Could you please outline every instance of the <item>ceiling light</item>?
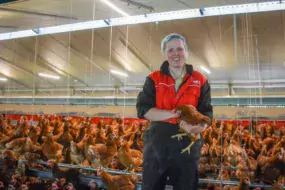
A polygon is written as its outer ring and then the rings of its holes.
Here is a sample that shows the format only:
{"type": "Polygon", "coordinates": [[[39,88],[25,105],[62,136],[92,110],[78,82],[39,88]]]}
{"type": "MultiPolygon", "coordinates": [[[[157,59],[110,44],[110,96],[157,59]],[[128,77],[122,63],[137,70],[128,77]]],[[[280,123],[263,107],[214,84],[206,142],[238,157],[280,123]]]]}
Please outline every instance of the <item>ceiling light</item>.
{"type": "Polygon", "coordinates": [[[110,71],[111,73],[119,75],[124,77],[128,77],[128,75],[129,74],[125,73],[115,70],[111,69],[110,71]]]}
{"type": "Polygon", "coordinates": [[[7,33],[4,33],[0,34],[0,40],[11,39],[20,38],[34,36],[38,35],[34,32],[32,31],[34,30],[25,30],[21,31],[7,33]]]}
{"type": "Polygon", "coordinates": [[[113,99],[117,97],[114,96],[104,96],[105,99],[113,99]]]}
{"type": "Polygon", "coordinates": [[[108,0],[102,0],[100,1],[104,3],[117,12],[126,17],[130,16],[130,15],[119,8],[108,0]]]}
{"type": "Polygon", "coordinates": [[[3,69],[2,72],[3,74],[9,76],[10,75],[10,71],[7,69],[3,69]]]}
{"type": "Polygon", "coordinates": [[[51,75],[42,73],[39,73],[39,76],[46,77],[47,78],[60,79],[60,77],[55,75],[51,75]]]}
{"type": "Polygon", "coordinates": [[[249,89],[258,88],[264,88],[264,86],[260,85],[234,85],[230,86],[234,89],[235,88],[249,89]]]}
{"type": "Polygon", "coordinates": [[[283,2],[279,1],[273,1],[271,2],[265,2],[255,3],[245,4],[233,5],[221,6],[205,8],[203,10],[204,15],[207,16],[227,15],[232,14],[250,13],[259,12],[273,11],[280,10],[284,10],[285,6],[285,5],[283,2]]]}
{"type": "Polygon", "coordinates": [[[42,28],[39,29],[39,33],[40,35],[49,34],[57,33],[68,32],[76,31],[80,30],[84,30],[97,28],[101,28],[109,26],[103,21],[105,20],[97,20],[95,21],[90,21],[77,23],[64,25],[54,26],[42,28]]]}
{"type": "Polygon", "coordinates": [[[224,89],[228,89],[229,87],[229,85],[217,85],[213,84],[215,85],[211,85],[211,88],[218,89],[222,89],[220,88],[224,89]]]}
{"type": "Polygon", "coordinates": [[[199,9],[187,9],[189,10],[171,11],[169,12],[153,13],[145,15],[139,15],[127,17],[114,18],[109,20],[110,25],[112,26],[116,26],[132,24],[137,24],[154,22],[172,20],[182,19],[191,18],[197,18],[201,17],[201,15],[199,11],[199,9]]]}
{"type": "Polygon", "coordinates": [[[200,66],[201,69],[207,73],[210,74],[211,72],[209,69],[204,66],[200,66]]]}
{"type": "Polygon", "coordinates": [[[0,81],[7,81],[9,79],[5,78],[0,78],[0,81]]]}

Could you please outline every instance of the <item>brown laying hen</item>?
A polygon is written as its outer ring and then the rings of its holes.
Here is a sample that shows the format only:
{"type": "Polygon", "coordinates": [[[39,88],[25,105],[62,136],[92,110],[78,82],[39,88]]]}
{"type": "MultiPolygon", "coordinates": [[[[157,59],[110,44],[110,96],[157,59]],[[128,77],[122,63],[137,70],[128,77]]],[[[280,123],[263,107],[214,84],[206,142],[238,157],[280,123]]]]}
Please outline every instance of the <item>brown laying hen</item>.
{"type": "Polygon", "coordinates": [[[115,143],[116,137],[112,134],[111,134],[107,137],[107,141],[106,144],[100,144],[90,145],[88,149],[88,153],[92,158],[91,162],[92,161],[95,164],[103,166],[105,166],[109,165],[109,164],[117,152],[117,148],[116,141],[115,143]]]}
{"type": "Polygon", "coordinates": [[[131,170],[133,171],[138,167],[142,165],[142,157],[143,157],[141,152],[137,150],[131,149],[130,148],[129,144],[124,139],[120,139],[121,146],[119,150],[118,151],[117,155],[121,163],[127,168],[126,170],[130,169],[131,170]]]}
{"type": "Polygon", "coordinates": [[[97,169],[97,176],[101,177],[102,181],[106,184],[108,190],[133,190],[135,189],[135,185],[138,179],[136,175],[112,175],[103,170],[99,169],[98,171],[97,169]]]}
{"type": "Polygon", "coordinates": [[[66,182],[70,182],[73,183],[78,189],[79,181],[79,170],[74,168],[61,168],[59,167],[57,162],[52,160],[48,160],[47,165],[51,167],[51,169],[52,177],[55,178],[59,179],[64,178],[68,181],[66,182]]]}
{"type": "Polygon", "coordinates": [[[58,162],[60,162],[64,160],[63,155],[62,157],[63,146],[55,141],[54,140],[52,134],[53,133],[50,133],[47,138],[47,140],[43,143],[41,147],[42,147],[42,151],[44,155],[45,156],[49,159],[53,159],[57,161],[58,162]]]}
{"type": "Polygon", "coordinates": [[[193,125],[197,125],[203,122],[210,126],[211,122],[211,121],[209,117],[205,116],[196,110],[193,106],[185,105],[179,105],[175,110],[176,113],[180,113],[179,122],[179,130],[184,133],[181,134],[173,135],[172,138],[178,138],[178,140],[182,140],[183,135],[184,136],[189,136],[187,137],[191,140],[191,144],[187,147],[183,149],[182,149],[181,153],[188,151],[189,155],[190,153],[190,149],[195,142],[200,139],[200,134],[188,133],[189,129],[188,126],[182,125],[181,124],[182,121],[186,122],[188,124],[193,125]]]}
{"type": "Polygon", "coordinates": [[[250,183],[251,185],[250,179],[246,177],[246,178],[241,179],[239,184],[238,187],[234,187],[229,185],[224,186],[223,190],[249,190],[250,188],[250,183]]]}

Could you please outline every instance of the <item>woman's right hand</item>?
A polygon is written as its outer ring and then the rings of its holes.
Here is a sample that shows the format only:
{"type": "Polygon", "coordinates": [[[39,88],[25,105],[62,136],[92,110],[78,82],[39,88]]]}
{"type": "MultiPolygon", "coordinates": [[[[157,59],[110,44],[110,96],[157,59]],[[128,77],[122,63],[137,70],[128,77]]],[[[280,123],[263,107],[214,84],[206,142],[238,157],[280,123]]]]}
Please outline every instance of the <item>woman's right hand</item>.
{"type": "Polygon", "coordinates": [[[173,115],[172,119],[173,118],[181,117],[180,116],[181,112],[180,111],[176,111],[176,109],[172,109],[174,110],[171,110],[171,112],[173,115]]]}
{"type": "Polygon", "coordinates": [[[170,119],[179,117],[180,115],[180,113],[178,112],[176,112],[172,110],[168,110],[155,108],[151,108],[144,116],[144,118],[149,119],[147,120],[157,121],[161,121],[170,119]]]}

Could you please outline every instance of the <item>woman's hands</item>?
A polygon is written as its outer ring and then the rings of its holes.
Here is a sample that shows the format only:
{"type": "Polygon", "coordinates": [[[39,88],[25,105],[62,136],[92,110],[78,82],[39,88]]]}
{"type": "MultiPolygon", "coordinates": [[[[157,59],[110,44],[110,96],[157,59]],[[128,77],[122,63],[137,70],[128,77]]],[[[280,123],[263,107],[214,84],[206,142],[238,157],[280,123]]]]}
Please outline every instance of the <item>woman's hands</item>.
{"type": "Polygon", "coordinates": [[[171,110],[167,110],[155,108],[151,108],[144,116],[144,118],[149,120],[156,121],[161,121],[169,119],[176,118],[180,116],[180,113],[175,113],[175,111],[171,110]]]}
{"type": "Polygon", "coordinates": [[[171,112],[173,117],[171,118],[175,118],[180,117],[181,112],[179,111],[175,111],[175,109],[171,110],[171,112]]]}

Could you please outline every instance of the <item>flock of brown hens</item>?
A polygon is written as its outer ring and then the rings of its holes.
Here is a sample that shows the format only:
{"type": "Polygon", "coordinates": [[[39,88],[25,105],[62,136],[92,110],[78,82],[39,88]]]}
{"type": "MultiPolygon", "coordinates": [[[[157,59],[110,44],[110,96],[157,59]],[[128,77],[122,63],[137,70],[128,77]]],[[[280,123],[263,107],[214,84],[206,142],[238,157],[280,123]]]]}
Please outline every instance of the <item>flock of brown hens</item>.
{"type": "MultiPolygon", "coordinates": [[[[77,181],[79,173],[91,175],[100,176],[110,190],[115,190],[124,187],[124,189],[134,189],[137,181],[137,176],[133,175],[122,175],[115,177],[118,181],[110,180],[110,175],[104,171],[104,168],[123,170],[133,172],[141,172],[143,143],[142,142],[142,135],[148,124],[146,121],[141,123],[135,122],[124,125],[122,119],[116,118],[107,124],[102,120],[96,124],[92,123],[89,118],[83,117],[77,120],[67,117],[61,120],[60,117],[52,116],[45,117],[41,115],[37,126],[32,126],[25,116],[21,116],[20,120],[13,126],[10,121],[6,121],[3,116],[0,116],[0,144],[2,151],[1,157],[2,159],[2,167],[3,173],[13,169],[10,177],[22,184],[26,184],[27,178],[25,175],[21,175],[23,168],[34,167],[45,169],[43,166],[32,162],[36,160],[48,161],[48,165],[52,171],[53,177],[58,179],[57,185],[54,183],[55,188],[61,189],[71,182],[74,186],[79,185],[77,181]],[[85,167],[101,168],[96,173],[92,173],[75,169],[60,168],[56,163],[66,163],[79,165],[85,167]],[[25,159],[29,162],[22,167],[23,163],[17,164],[20,159],[25,159]],[[65,183],[58,181],[65,178],[65,183]]],[[[4,184],[11,185],[10,180],[2,180],[1,175],[0,178],[4,184]]]]}
{"type": "MultiPolygon", "coordinates": [[[[20,120],[14,125],[0,114],[0,140],[2,169],[0,175],[0,188],[8,186],[12,189],[75,189],[79,187],[78,174],[92,175],[100,177],[109,190],[130,189],[135,189],[136,182],[140,180],[135,174],[129,175],[111,175],[105,171],[105,168],[123,171],[141,172],[143,143],[142,139],[143,133],[149,125],[148,121],[128,123],[124,123],[123,119],[115,118],[107,124],[102,120],[96,124],[91,122],[91,118],[85,117],[76,120],[66,116],[63,120],[56,116],[40,116],[37,126],[32,126],[25,116],[21,116],[20,120]],[[28,177],[30,167],[46,170],[45,166],[32,162],[36,160],[46,161],[49,169],[56,180],[44,185],[40,178],[28,177]],[[66,163],[89,167],[98,168],[97,172],[58,167],[58,163],[66,163]],[[29,162],[21,162],[22,158],[29,162]]],[[[241,181],[239,189],[249,189],[248,185],[250,182],[274,184],[276,190],[285,186],[284,178],[285,174],[285,130],[283,126],[277,135],[274,125],[265,124],[252,126],[252,128],[234,125],[214,120],[212,124],[202,135],[205,143],[201,151],[199,170],[200,177],[228,181],[232,179],[241,181]]],[[[208,184],[200,188],[213,189],[220,189],[219,185],[208,184]]],[[[92,181],[87,189],[98,189],[96,182],[92,181]]],[[[230,186],[223,186],[222,189],[235,189],[230,186]]]]}
{"type": "Polygon", "coordinates": [[[240,125],[236,126],[230,123],[218,122],[214,120],[211,127],[210,127],[203,133],[204,143],[201,152],[201,156],[199,170],[201,177],[206,177],[207,173],[215,174],[217,175],[216,179],[221,180],[229,181],[233,178],[237,178],[241,180],[247,179],[249,181],[257,183],[274,184],[280,188],[275,187],[275,189],[282,189],[285,185],[284,181],[285,173],[285,130],[284,126],[280,128],[277,135],[276,126],[267,124],[254,124],[251,126],[244,127],[240,125]],[[217,166],[222,166],[222,169],[216,170],[217,166]]]}

